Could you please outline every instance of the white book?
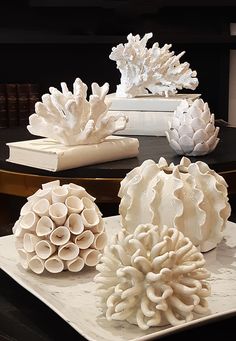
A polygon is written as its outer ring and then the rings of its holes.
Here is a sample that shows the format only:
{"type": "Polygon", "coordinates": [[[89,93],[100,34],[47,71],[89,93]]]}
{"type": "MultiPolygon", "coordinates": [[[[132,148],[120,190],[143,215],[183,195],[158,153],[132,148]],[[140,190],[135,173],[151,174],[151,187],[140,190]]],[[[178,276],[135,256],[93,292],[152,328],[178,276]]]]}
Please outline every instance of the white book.
{"type": "Polygon", "coordinates": [[[168,111],[174,111],[183,99],[189,99],[193,100],[201,96],[198,94],[177,94],[174,96],[165,97],[153,95],[138,96],[133,98],[116,97],[115,92],[106,96],[106,100],[111,102],[111,106],[108,110],[121,111],[125,110],[128,111],[168,111]]]}
{"type": "MultiPolygon", "coordinates": [[[[173,112],[156,112],[152,111],[148,112],[140,111],[121,111],[128,117],[128,121],[125,129],[120,131],[116,132],[117,135],[141,135],[162,136],[166,136],[165,132],[168,128],[168,121],[170,121],[173,116],[173,112]]],[[[113,116],[116,111],[109,111],[108,114],[113,116]]]]}
{"type": "Polygon", "coordinates": [[[47,138],[38,139],[14,142],[6,143],[9,147],[9,157],[7,161],[14,163],[37,168],[55,172],[58,171],[89,165],[111,161],[133,157],[137,156],[139,151],[139,139],[119,136],[109,136],[102,142],[98,144],[71,146],[65,146],[54,140],[47,138]]]}

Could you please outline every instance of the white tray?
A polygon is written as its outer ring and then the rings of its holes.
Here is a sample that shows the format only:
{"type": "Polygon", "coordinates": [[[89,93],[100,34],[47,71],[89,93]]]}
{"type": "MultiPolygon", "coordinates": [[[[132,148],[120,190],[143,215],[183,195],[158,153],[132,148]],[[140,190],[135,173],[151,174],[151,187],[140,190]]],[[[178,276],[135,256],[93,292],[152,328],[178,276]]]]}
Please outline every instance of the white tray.
{"type": "MultiPolygon", "coordinates": [[[[236,224],[228,221],[224,239],[216,249],[205,254],[208,269],[211,273],[211,277],[212,295],[209,299],[211,314],[197,319],[180,326],[174,327],[151,328],[145,332],[136,327],[127,323],[115,321],[110,323],[103,317],[100,310],[96,306],[95,285],[93,278],[97,271],[92,268],[88,268],[77,274],[66,272],[55,275],[51,275],[46,273],[40,276],[23,270],[19,264],[14,242],[14,236],[0,237],[0,267],[18,283],[38,298],[47,305],[60,316],[77,331],[86,338],[91,341],[133,341],[150,340],[181,330],[216,319],[222,318],[223,316],[236,314],[236,224]]],[[[120,228],[119,217],[113,217],[105,218],[106,228],[110,237],[113,234],[120,228]]]]}

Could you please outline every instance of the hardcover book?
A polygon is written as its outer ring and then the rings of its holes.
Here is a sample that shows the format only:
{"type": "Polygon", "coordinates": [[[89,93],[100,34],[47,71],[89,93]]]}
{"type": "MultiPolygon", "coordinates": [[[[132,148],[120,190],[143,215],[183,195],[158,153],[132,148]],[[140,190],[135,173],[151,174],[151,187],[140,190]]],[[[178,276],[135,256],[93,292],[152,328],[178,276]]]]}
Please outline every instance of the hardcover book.
{"type": "Polygon", "coordinates": [[[164,97],[156,95],[149,95],[139,96],[131,98],[121,97],[117,97],[116,94],[110,94],[106,96],[106,100],[112,102],[109,110],[113,111],[120,111],[124,110],[129,111],[155,111],[155,112],[159,111],[163,112],[164,111],[170,112],[175,110],[182,100],[187,99],[193,100],[201,96],[198,94],[177,94],[174,96],[164,97]]]}
{"type": "Polygon", "coordinates": [[[137,156],[139,151],[139,139],[119,136],[109,136],[102,143],[94,144],[71,146],[66,146],[54,140],[47,138],[38,139],[6,143],[9,147],[9,157],[7,161],[14,163],[37,168],[54,172],[93,164],[133,157],[137,156]]]}
{"type": "MultiPolygon", "coordinates": [[[[168,130],[168,121],[170,121],[173,116],[173,112],[162,111],[164,112],[158,111],[148,111],[150,112],[145,111],[139,112],[141,111],[126,111],[122,110],[122,113],[128,117],[128,121],[124,130],[116,132],[117,135],[137,135],[160,136],[165,136],[165,131],[168,130]]],[[[109,111],[109,114],[113,114],[117,111],[109,111]]]]}

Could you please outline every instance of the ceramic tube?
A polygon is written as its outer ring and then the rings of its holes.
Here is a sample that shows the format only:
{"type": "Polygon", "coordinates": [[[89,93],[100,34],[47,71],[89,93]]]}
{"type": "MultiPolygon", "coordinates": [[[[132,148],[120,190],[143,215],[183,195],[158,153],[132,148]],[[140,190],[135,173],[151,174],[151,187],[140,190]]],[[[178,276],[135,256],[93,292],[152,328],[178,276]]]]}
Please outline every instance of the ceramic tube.
{"type": "Polygon", "coordinates": [[[59,247],[58,254],[58,256],[60,259],[69,261],[74,259],[75,258],[79,255],[79,249],[78,245],[75,244],[71,242],[68,242],[68,243],[64,245],[59,247]]]}
{"type": "Polygon", "coordinates": [[[42,184],[42,188],[43,190],[46,189],[51,189],[56,188],[60,186],[60,181],[58,180],[53,180],[53,181],[45,183],[46,184],[42,184]]]}
{"type": "Polygon", "coordinates": [[[94,208],[94,204],[95,206],[94,202],[87,197],[82,197],[81,201],[82,201],[84,208],[89,209],[90,209],[94,208]]]}
{"type": "Polygon", "coordinates": [[[84,209],[81,214],[82,220],[85,227],[90,228],[94,226],[98,225],[100,219],[97,213],[94,209],[84,209]]]}
{"type": "Polygon", "coordinates": [[[103,219],[100,219],[99,223],[97,223],[99,224],[95,226],[90,228],[90,229],[94,234],[103,232],[104,230],[104,223],[103,219]]]}
{"type": "Polygon", "coordinates": [[[49,208],[49,215],[54,222],[59,226],[63,225],[66,219],[68,210],[65,204],[59,202],[52,204],[49,208]]]}
{"type": "Polygon", "coordinates": [[[86,191],[82,186],[77,185],[73,183],[70,183],[67,188],[68,188],[69,194],[72,195],[78,196],[80,198],[86,197],[90,199],[92,201],[93,201],[96,199],[88,193],[86,191]]]}
{"type": "Polygon", "coordinates": [[[84,206],[82,200],[76,196],[68,196],[65,201],[65,205],[67,206],[69,214],[74,213],[79,213],[83,210],[84,206]]]}
{"type": "Polygon", "coordinates": [[[48,241],[46,240],[40,240],[35,246],[35,251],[37,256],[42,259],[47,259],[49,257],[56,251],[57,247],[48,241]]]}
{"type": "Polygon", "coordinates": [[[41,274],[44,270],[45,266],[44,268],[44,261],[41,259],[36,255],[34,256],[30,259],[28,264],[30,269],[35,273],[37,274],[41,274]]]}
{"type": "Polygon", "coordinates": [[[33,203],[34,202],[28,201],[27,201],[22,207],[20,211],[20,216],[26,215],[29,211],[30,213],[33,203]]]}
{"type": "Polygon", "coordinates": [[[47,199],[51,204],[51,188],[47,188],[43,189],[39,189],[35,194],[35,198],[36,196],[37,200],[42,199],[47,199]]]}
{"type": "Polygon", "coordinates": [[[23,238],[23,246],[25,250],[25,251],[29,252],[33,252],[35,251],[35,247],[36,245],[40,240],[36,235],[29,233],[25,233],[24,237],[23,238]]]}
{"type": "Polygon", "coordinates": [[[81,249],[85,249],[89,248],[92,243],[93,243],[94,239],[94,234],[89,230],[85,230],[79,235],[75,238],[75,242],[78,246],[81,249]]]}
{"type": "Polygon", "coordinates": [[[37,236],[41,237],[45,237],[49,235],[53,230],[55,226],[54,222],[47,216],[44,216],[40,218],[36,226],[36,232],[37,236]]]}
{"type": "Polygon", "coordinates": [[[47,216],[48,214],[50,204],[48,200],[44,198],[42,199],[41,199],[34,204],[32,208],[35,213],[39,216],[41,217],[43,216],[47,216]]]}
{"type": "Polygon", "coordinates": [[[54,230],[53,231],[50,236],[50,240],[52,244],[59,246],[66,244],[69,241],[70,237],[70,232],[67,227],[63,226],[59,226],[54,230]]]}
{"type": "Polygon", "coordinates": [[[101,254],[100,253],[98,250],[92,249],[87,249],[85,250],[80,250],[80,252],[79,256],[81,256],[82,257],[84,261],[87,266],[93,266],[97,265],[98,262],[101,254]]]}
{"type": "Polygon", "coordinates": [[[78,272],[82,270],[84,266],[84,262],[83,258],[79,257],[76,258],[70,261],[66,261],[66,266],[69,271],[74,272],[78,272]]]}
{"type": "Polygon", "coordinates": [[[17,237],[23,237],[26,231],[26,230],[21,228],[20,224],[20,220],[17,220],[14,225],[12,229],[13,234],[17,237]]]}
{"type": "Polygon", "coordinates": [[[57,188],[53,188],[51,193],[52,197],[52,203],[64,203],[68,195],[68,191],[67,188],[63,187],[59,187],[57,188]]]}
{"type": "Polygon", "coordinates": [[[67,226],[71,233],[75,235],[78,235],[82,233],[84,229],[84,227],[82,219],[80,215],[76,213],[71,213],[73,214],[70,214],[65,223],[65,226],[67,226]]]}
{"type": "Polygon", "coordinates": [[[105,232],[103,232],[101,233],[95,234],[94,237],[94,241],[91,246],[92,247],[93,247],[98,250],[103,250],[107,243],[107,236],[105,232]]]}
{"type": "Polygon", "coordinates": [[[48,272],[53,273],[58,273],[64,270],[64,264],[62,260],[57,256],[55,255],[56,256],[52,256],[45,261],[45,267],[48,272]]]}
{"type": "Polygon", "coordinates": [[[20,249],[17,250],[17,251],[19,255],[20,261],[21,266],[26,270],[29,269],[29,262],[31,258],[36,254],[34,253],[29,253],[22,248],[20,249]]]}
{"type": "Polygon", "coordinates": [[[29,212],[21,218],[20,223],[21,228],[27,230],[31,231],[35,231],[36,226],[38,221],[38,218],[34,212],[29,212]]]}

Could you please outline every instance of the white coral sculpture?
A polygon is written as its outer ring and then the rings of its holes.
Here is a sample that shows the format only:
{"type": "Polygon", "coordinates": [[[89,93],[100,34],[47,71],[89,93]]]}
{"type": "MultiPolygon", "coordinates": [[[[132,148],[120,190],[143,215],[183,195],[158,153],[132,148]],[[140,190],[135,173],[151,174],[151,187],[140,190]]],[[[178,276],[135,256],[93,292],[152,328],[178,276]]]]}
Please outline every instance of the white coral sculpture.
{"type": "Polygon", "coordinates": [[[227,184],[222,176],[218,174],[205,163],[201,161],[193,163],[188,158],[183,157],[178,165],[168,164],[166,160],[162,157],[157,164],[152,160],[145,160],[142,165],[133,169],[122,181],[118,195],[121,199],[119,207],[119,212],[121,216],[122,226],[132,234],[138,224],[143,223],[149,223],[160,226],[166,225],[177,229],[192,241],[194,245],[200,248],[200,251],[205,252],[215,247],[222,239],[227,220],[231,212],[228,195],[227,184]]]}
{"type": "Polygon", "coordinates": [[[179,325],[192,320],[195,313],[202,314],[208,313],[208,305],[206,297],[210,295],[210,285],[206,280],[210,275],[204,267],[205,261],[203,256],[191,242],[180,231],[166,226],[160,227],[149,224],[140,224],[131,235],[125,230],[120,231],[114,238],[111,244],[105,247],[104,252],[97,267],[99,274],[94,278],[98,285],[97,295],[101,297],[100,304],[108,320],[128,321],[129,323],[138,325],[141,329],[145,330],[153,326],[161,326],[166,324],[179,325]]]}
{"type": "Polygon", "coordinates": [[[173,51],[171,52],[168,50],[173,46],[170,44],[166,44],[162,47],[160,47],[158,42],[154,43],[152,47],[148,49],[146,46],[147,42],[153,35],[152,33],[147,33],[141,40],[139,35],[134,36],[130,33],[127,37],[128,42],[125,44],[120,44],[113,48],[109,58],[117,62],[117,67],[120,71],[121,75],[120,83],[117,87],[116,96],[121,97],[133,97],[143,95],[149,93],[168,96],[176,94],[178,90],[185,88],[194,90],[198,85],[197,72],[191,70],[188,62],[180,63],[180,58],[184,55],[185,51],[175,55],[173,51]]]}
{"type": "Polygon", "coordinates": [[[51,273],[58,273],[64,270],[75,272],[81,271],[84,266],[95,266],[98,262],[107,241],[102,215],[94,201],[95,199],[82,187],[72,183],[60,186],[59,179],[42,185],[42,188],[28,198],[27,202],[21,209],[19,218],[14,225],[13,230],[16,242],[16,248],[19,255],[20,263],[24,269],[39,274],[43,273],[45,270],[51,273]]]}
{"type": "Polygon", "coordinates": [[[219,132],[219,127],[215,127],[214,114],[211,114],[208,104],[201,99],[197,99],[194,101],[183,100],[174,112],[172,119],[169,123],[169,129],[165,132],[170,145],[173,148],[177,154],[182,155],[196,156],[208,154],[215,149],[220,139],[217,137],[219,132]]]}
{"type": "Polygon", "coordinates": [[[109,89],[109,85],[107,82],[100,88],[97,83],[92,83],[92,94],[87,102],[87,85],[82,82],[78,77],[73,84],[73,92],[69,91],[66,83],[61,83],[62,92],[53,87],[49,88],[50,94],[43,94],[42,101],[35,104],[35,113],[29,117],[29,124],[27,127],[30,132],[35,135],[51,138],[65,145],[91,144],[100,143],[108,136],[116,132],[125,128],[127,120],[126,116],[122,114],[107,115],[110,104],[104,101],[106,95],[109,89]]]}

